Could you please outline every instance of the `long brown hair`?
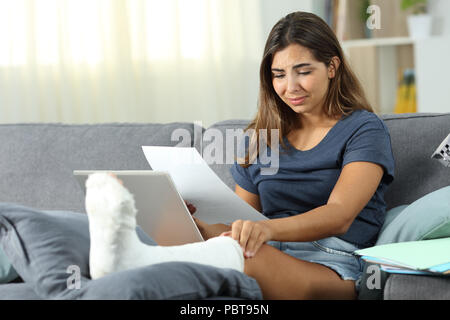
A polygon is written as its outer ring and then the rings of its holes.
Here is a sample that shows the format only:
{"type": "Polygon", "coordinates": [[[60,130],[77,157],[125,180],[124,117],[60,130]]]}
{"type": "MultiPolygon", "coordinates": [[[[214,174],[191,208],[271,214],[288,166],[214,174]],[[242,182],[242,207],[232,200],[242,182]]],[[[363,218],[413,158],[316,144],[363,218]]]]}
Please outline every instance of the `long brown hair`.
{"type": "Polygon", "coordinates": [[[258,152],[260,143],[266,143],[270,148],[271,134],[271,129],[279,129],[279,142],[285,148],[284,138],[290,131],[298,127],[298,115],[282,101],[273,88],[271,67],[275,53],[284,49],[291,44],[298,44],[309,49],[316,60],[323,63],[329,67],[333,57],[339,57],[340,64],[336,71],[336,75],[331,79],[324,104],[324,111],[332,118],[342,115],[350,115],[354,110],[361,109],[374,112],[365,96],[361,84],[347,63],[341,47],[333,31],[324,20],[314,14],[305,12],[295,12],[289,14],[276,23],[269,35],[265,45],[264,52],[260,68],[260,84],[257,115],[245,130],[253,129],[250,143],[256,151],[250,158],[249,151],[246,155],[243,167],[248,167],[256,157],[258,152]],[[260,129],[267,129],[267,138],[265,142],[260,141],[260,129]]]}

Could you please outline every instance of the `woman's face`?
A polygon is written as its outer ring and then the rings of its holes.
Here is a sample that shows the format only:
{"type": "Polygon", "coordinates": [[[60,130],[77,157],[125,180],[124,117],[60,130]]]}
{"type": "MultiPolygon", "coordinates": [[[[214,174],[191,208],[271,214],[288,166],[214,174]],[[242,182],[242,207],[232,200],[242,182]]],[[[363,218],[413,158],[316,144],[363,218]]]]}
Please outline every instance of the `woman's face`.
{"type": "Polygon", "coordinates": [[[330,79],[336,75],[332,66],[328,67],[323,63],[315,60],[309,49],[297,44],[292,44],[284,49],[275,53],[271,67],[272,73],[272,83],[275,91],[282,100],[295,112],[299,114],[313,114],[317,115],[323,113],[323,105],[328,89],[330,79]]]}

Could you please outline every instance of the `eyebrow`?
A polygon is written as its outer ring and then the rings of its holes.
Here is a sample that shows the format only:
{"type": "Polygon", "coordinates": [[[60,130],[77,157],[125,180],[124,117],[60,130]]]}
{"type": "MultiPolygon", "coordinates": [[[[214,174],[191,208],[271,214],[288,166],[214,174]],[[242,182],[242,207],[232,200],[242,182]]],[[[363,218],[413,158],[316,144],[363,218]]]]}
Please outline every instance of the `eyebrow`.
{"type": "MultiPolygon", "coordinates": [[[[302,67],[311,66],[311,64],[309,63],[302,63],[300,64],[295,65],[291,68],[293,69],[302,68],[302,67]]],[[[282,72],[285,70],[281,69],[273,68],[270,70],[278,72],[282,72]]]]}

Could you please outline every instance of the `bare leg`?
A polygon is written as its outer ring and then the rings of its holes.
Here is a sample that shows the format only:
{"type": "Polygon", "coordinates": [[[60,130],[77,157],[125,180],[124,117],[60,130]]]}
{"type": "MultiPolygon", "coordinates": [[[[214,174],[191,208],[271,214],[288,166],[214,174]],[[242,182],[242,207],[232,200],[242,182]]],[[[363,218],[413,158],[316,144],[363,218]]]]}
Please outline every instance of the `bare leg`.
{"type": "Polygon", "coordinates": [[[276,249],[269,245],[263,245],[252,259],[245,259],[244,272],[248,275],[256,279],[262,290],[264,299],[356,299],[355,282],[350,280],[343,280],[332,270],[324,266],[306,261],[296,259],[276,249]]]}
{"type": "MultiPolygon", "coordinates": [[[[292,257],[276,249],[269,245],[263,245],[252,259],[245,259],[244,272],[257,280],[263,292],[264,298],[269,299],[356,299],[355,285],[354,281],[344,281],[332,270],[322,265],[301,260],[292,257]]],[[[197,220],[197,223],[204,237],[208,239],[217,236],[221,233],[230,230],[230,227],[225,225],[209,225],[197,220]]]]}

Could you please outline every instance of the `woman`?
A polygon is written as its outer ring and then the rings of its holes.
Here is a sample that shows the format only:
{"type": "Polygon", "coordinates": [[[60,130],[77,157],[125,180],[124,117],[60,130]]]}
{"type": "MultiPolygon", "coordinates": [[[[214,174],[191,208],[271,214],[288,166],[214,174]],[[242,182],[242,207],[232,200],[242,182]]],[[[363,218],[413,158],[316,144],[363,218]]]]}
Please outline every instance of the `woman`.
{"type": "MultiPolygon", "coordinates": [[[[384,192],[393,179],[394,163],[388,130],[380,119],[372,112],[359,83],[347,64],[338,41],[332,31],[322,19],[310,13],[296,12],[288,15],[275,25],[268,37],[260,70],[259,112],[248,128],[257,133],[261,129],[279,129],[280,136],[280,154],[278,174],[271,176],[260,175],[262,166],[256,162],[244,165],[233,164],[231,172],[236,182],[236,193],[248,203],[272,219],[264,221],[235,221],[227,234],[239,242],[246,256],[244,272],[258,280],[265,298],[281,298],[306,299],[325,298],[356,298],[355,281],[361,276],[362,264],[352,253],[359,248],[373,246],[384,220],[385,211],[384,192]]],[[[209,225],[197,220],[197,224],[205,237],[210,238],[230,229],[224,225],[209,225]]]]}
{"type": "MultiPolygon", "coordinates": [[[[258,114],[247,129],[255,129],[250,146],[269,143],[257,134],[262,129],[278,129],[280,145],[269,146],[280,150],[278,172],[273,175],[263,175],[257,155],[246,153],[247,165],[235,163],[231,170],[236,183],[236,194],[271,219],[261,221],[236,221],[230,226],[221,224],[209,225],[199,220],[195,220],[204,237],[211,240],[201,243],[178,247],[145,249],[137,243],[135,234],[126,236],[129,246],[115,233],[109,244],[102,240],[91,240],[98,253],[97,265],[91,265],[91,273],[95,270],[99,271],[96,277],[119,269],[117,263],[106,265],[104,261],[126,261],[122,269],[145,264],[168,261],[174,257],[181,260],[213,264],[222,257],[223,266],[237,269],[256,279],[266,299],[355,299],[357,295],[355,283],[361,275],[362,264],[352,251],[374,245],[385,216],[384,190],[393,180],[394,163],[388,130],[383,123],[372,111],[357,80],[348,66],[336,37],[325,22],[311,13],[295,12],[286,16],[275,25],[268,37],[260,70],[260,93],[258,114]],[[118,243],[122,251],[118,253],[112,249],[110,256],[105,253],[110,248],[117,248],[118,243]],[[149,250],[145,260],[144,250],[149,250]],[[223,234],[230,237],[216,237],[223,234]]],[[[91,239],[103,239],[100,230],[96,236],[95,224],[101,230],[106,223],[103,217],[111,217],[109,210],[122,212],[120,218],[134,231],[130,218],[123,219],[125,212],[134,218],[135,211],[129,197],[120,196],[122,189],[117,189],[116,199],[129,199],[107,209],[98,199],[113,194],[107,191],[101,177],[91,178],[87,186],[86,206],[91,226],[91,239]]],[[[196,209],[188,205],[191,212],[196,209]]]]}

